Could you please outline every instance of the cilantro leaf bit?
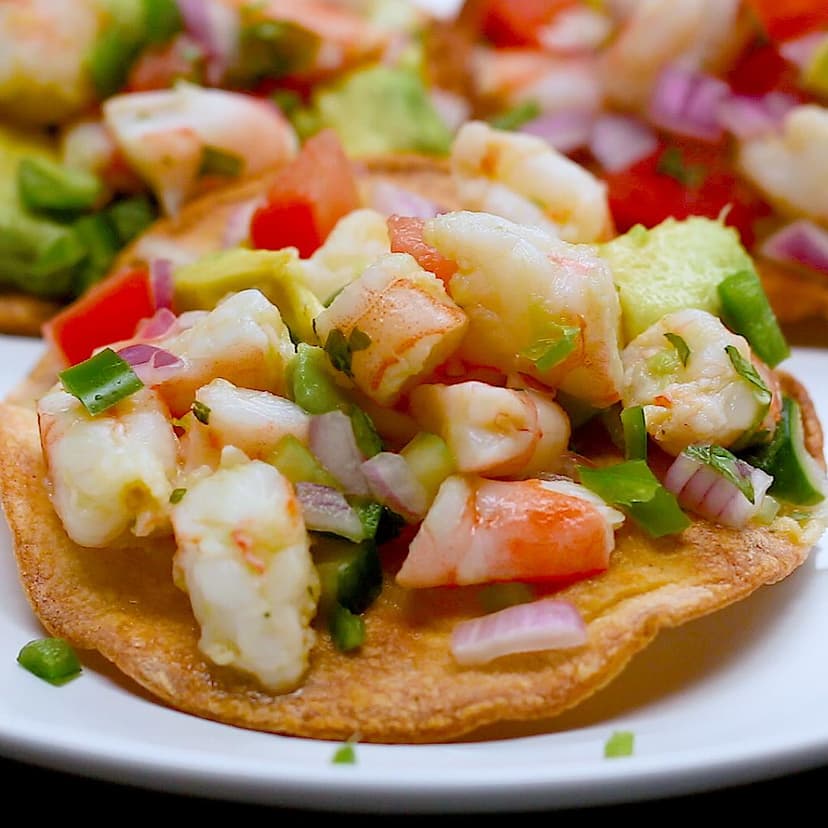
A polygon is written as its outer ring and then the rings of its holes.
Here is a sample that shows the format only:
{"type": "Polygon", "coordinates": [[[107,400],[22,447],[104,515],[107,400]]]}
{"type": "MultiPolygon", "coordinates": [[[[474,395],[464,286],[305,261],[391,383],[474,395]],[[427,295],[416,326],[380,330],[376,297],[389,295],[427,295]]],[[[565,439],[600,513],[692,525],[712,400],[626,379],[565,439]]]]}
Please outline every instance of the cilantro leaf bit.
{"type": "Polygon", "coordinates": [[[55,685],[61,685],[80,674],[82,666],[74,650],[66,640],[59,638],[45,638],[31,641],[20,650],[17,660],[20,665],[37,676],[55,685]]]}
{"type": "Polygon", "coordinates": [[[581,483],[611,505],[622,509],[643,529],[653,537],[679,533],[688,527],[691,522],[681,509],[674,495],[664,488],[643,460],[631,460],[601,468],[578,467],[581,483]]]}
{"type": "Polygon", "coordinates": [[[174,505],[180,502],[183,498],[187,491],[187,488],[175,488],[171,493],[169,499],[169,503],[174,505]]]}
{"type": "Polygon", "coordinates": [[[679,147],[667,147],[660,157],[657,166],[657,172],[669,176],[690,189],[696,189],[703,183],[707,173],[706,167],[699,164],[687,164],[679,147]]]}
{"type": "Polygon", "coordinates": [[[581,327],[548,322],[544,324],[544,330],[541,336],[529,347],[521,351],[521,355],[533,362],[538,370],[542,372],[547,372],[562,362],[575,350],[581,331],[581,327]]]}
{"type": "Polygon", "coordinates": [[[209,407],[203,403],[197,400],[192,403],[191,410],[195,418],[204,425],[208,425],[211,411],[209,407]]]}
{"type": "Polygon", "coordinates": [[[682,452],[685,456],[702,463],[730,482],[734,484],[751,503],[755,503],[755,494],[750,476],[743,474],[741,469],[749,464],[744,463],[729,451],[722,447],[714,445],[690,445],[682,452]]]}
{"type": "Polygon", "coordinates": [[[668,332],[663,335],[673,346],[678,354],[683,366],[686,367],[691,353],[690,349],[685,340],[680,335],[670,332],[668,332]]]}
{"type": "Polygon", "coordinates": [[[511,108],[506,110],[491,118],[490,123],[492,127],[502,130],[514,131],[538,117],[541,113],[541,108],[537,101],[533,100],[529,100],[520,103],[511,108]]]}
{"type": "Polygon", "coordinates": [[[618,758],[627,757],[633,755],[634,745],[634,733],[630,731],[615,731],[607,740],[604,746],[604,758],[618,758]]]}
{"type": "Polygon", "coordinates": [[[61,372],[59,377],[66,391],[76,397],[90,414],[94,416],[101,413],[144,387],[142,382],[129,364],[110,348],[105,348],[90,358],[61,372]]]}
{"type": "Polygon", "coordinates": [[[240,156],[215,146],[205,145],[202,151],[202,155],[198,173],[199,177],[211,175],[234,178],[240,176],[244,169],[244,159],[240,156]]]}
{"type": "Polygon", "coordinates": [[[370,336],[357,328],[353,329],[347,339],[341,329],[336,328],[329,332],[325,342],[324,349],[328,356],[332,365],[338,370],[352,378],[351,366],[353,353],[359,351],[367,349],[371,343],[370,336]]]}

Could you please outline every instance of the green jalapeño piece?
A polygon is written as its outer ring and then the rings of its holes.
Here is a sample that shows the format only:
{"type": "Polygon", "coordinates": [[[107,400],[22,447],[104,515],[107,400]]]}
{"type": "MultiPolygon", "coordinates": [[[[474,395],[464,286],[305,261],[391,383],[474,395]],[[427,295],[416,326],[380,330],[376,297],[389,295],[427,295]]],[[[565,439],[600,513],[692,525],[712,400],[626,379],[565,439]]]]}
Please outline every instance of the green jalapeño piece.
{"type": "Polygon", "coordinates": [[[94,416],[101,413],[144,387],[142,382],[135,373],[131,366],[110,348],[105,348],[90,358],[60,373],[59,377],[66,391],[79,399],[89,413],[94,416]]]}
{"type": "Polygon", "coordinates": [[[56,685],[64,683],[81,673],[81,664],[76,654],[68,642],[60,638],[45,638],[31,641],[20,650],[17,660],[20,665],[35,675],[56,685]]]}

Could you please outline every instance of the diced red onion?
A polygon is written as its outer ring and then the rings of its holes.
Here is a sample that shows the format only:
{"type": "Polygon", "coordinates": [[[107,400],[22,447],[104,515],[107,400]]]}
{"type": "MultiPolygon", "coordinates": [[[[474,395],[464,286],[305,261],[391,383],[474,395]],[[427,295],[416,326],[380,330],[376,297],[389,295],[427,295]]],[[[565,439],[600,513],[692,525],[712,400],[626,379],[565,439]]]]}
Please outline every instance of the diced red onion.
{"type": "Polygon", "coordinates": [[[150,277],[153,296],[156,308],[163,308],[172,309],[174,291],[173,270],[172,262],[167,259],[153,259],[150,264],[150,277]]]}
{"type": "Polygon", "coordinates": [[[828,275],[828,232],[811,221],[803,219],[794,222],[768,237],[760,246],[760,252],[771,260],[784,264],[804,266],[828,275]]]}
{"type": "Polygon", "coordinates": [[[774,92],[760,97],[732,95],[721,102],[718,111],[719,121],[724,128],[739,139],[746,140],[777,132],[781,127],[785,116],[796,104],[796,99],[784,93],[774,92]]]}
{"type": "Polygon", "coordinates": [[[697,72],[672,63],[662,71],[657,80],[649,105],[649,118],[654,125],[668,131],[716,143],[722,136],[722,127],[719,120],[719,108],[730,95],[730,89],[725,82],[712,76],[697,72]]]}
{"type": "Polygon", "coordinates": [[[169,308],[163,307],[158,309],[154,315],[150,318],[141,320],[136,327],[135,336],[136,339],[147,340],[157,339],[162,337],[171,332],[177,321],[175,314],[169,308]]]}
{"type": "Polygon", "coordinates": [[[426,492],[403,456],[390,452],[381,452],[362,463],[361,470],[367,481],[372,494],[381,503],[411,522],[421,519],[427,511],[428,501],[426,492]]]}
{"type": "Polygon", "coordinates": [[[805,70],[810,64],[817,49],[825,41],[828,36],[825,31],[819,30],[782,43],[779,47],[779,52],[785,60],[795,65],[800,69],[805,70]]]}
{"type": "Polygon", "coordinates": [[[131,365],[136,374],[146,387],[156,386],[173,375],[184,366],[183,360],[169,352],[147,343],[138,343],[124,347],[118,351],[119,356],[131,365]]]}
{"type": "Polygon", "coordinates": [[[436,203],[416,193],[386,181],[379,181],[372,187],[371,206],[377,211],[386,216],[396,215],[428,219],[440,214],[440,208],[436,203]]]}
{"type": "Polygon", "coordinates": [[[357,495],[370,495],[370,490],[368,484],[361,470],[361,466],[366,458],[362,455],[355,438],[350,418],[341,411],[336,410],[311,417],[309,429],[309,447],[318,460],[343,487],[346,493],[357,495]]]}
{"type": "Polygon", "coordinates": [[[633,117],[610,114],[598,118],[593,128],[589,143],[591,153],[607,172],[616,172],[626,169],[655,152],[658,147],[658,139],[654,131],[647,125],[633,117]]]}
{"type": "Polygon", "coordinates": [[[331,532],[354,542],[359,542],[365,535],[363,524],[358,514],[341,492],[331,487],[305,482],[300,482],[294,485],[297,496],[302,508],[303,518],[307,529],[315,531],[331,532]]]}
{"type": "Polygon", "coordinates": [[[578,647],[586,643],[588,637],[586,625],[577,608],[568,601],[551,598],[546,598],[533,602],[520,604],[474,619],[458,623],[452,631],[450,648],[454,658],[460,665],[472,665],[486,663],[498,657],[511,654],[578,647]]]}
{"type": "Polygon", "coordinates": [[[211,85],[218,85],[226,73],[235,44],[238,26],[238,13],[228,6],[208,0],[178,0],[178,4],[186,30],[198,43],[203,49],[207,57],[206,78],[211,85]]]}
{"type": "Polygon", "coordinates": [[[683,453],[677,457],[668,470],[663,482],[665,487],[676,496],[680,504],[707,519],[734,528],[741,528],[762,509],[764,497],[772,481],[772,477],[740,460],[735,461],[739,474],[752,483],[754,494],[754,503],[750,502],[738,487],[706,464],[683,453]]]}
{"type": "Polygon", "coordinates": [[[573,152],[586,146],[591,138],[595,116],[593,112],[584,110],[562,110],[543,114],[521,126],[519,131],[542,138],[559,151],[563,153],[573,152]]]}
{"type": "Polygon", "coordinates": [[[223,248],[233,248],[243,243],[249,238],[251,219],[257,208],[264,203],[264,198],[255,198],[242,203],[233,208],[228,217],[225,227],[222,242],[223,248]]]}

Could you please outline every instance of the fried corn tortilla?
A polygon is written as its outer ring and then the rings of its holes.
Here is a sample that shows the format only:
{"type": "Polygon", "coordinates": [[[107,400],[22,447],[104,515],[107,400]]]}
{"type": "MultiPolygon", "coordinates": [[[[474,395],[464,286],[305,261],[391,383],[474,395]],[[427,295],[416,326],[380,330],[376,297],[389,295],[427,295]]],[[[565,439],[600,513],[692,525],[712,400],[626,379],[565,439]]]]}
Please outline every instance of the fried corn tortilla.
{"type": "MultiPolygon", "coordinates": [[[[787,517],[769,528],[730,530],[698,520],[679,536],[652,540],[628,522],[619,534],[608,571],[560,590],[557,594],[574,602],[588,624],[589,642],[578,649],[506,656],[484,666],[459,667],[448,650],[454,623],[481,614],[478,587],[402,591],[392,580],[401,558],[394,550],[384,552],[385,589],[365,615],[366,642],[356,655],[337,652],[326,633],[320,630],[303,687],[286,695],[272,695],[241,674],[209,663],[198,649],[199,631],[186,595],[172,584],[172,543],[141,541],[127,548],[89,549],[71,543],[49,501],[35,413],[18,405],[0,405],[0,443],[5,461],[0,468],[0,496],[12,533],[20,577],[34,612],[50,634],[68,639],[78,648],[97,650],[141,686],[171,707],[205,718],[247,728],[309,738],[348,739],[385,743],[421,743],[451,740],[490,724],[548,719],[578,704],[609,683],[663,629],[676,626],[745,598],[761,586],[782,580],[804,562],[823,528],[817,520],[802,528],[787,517]]],[[[802,405],[807,448],[823,464],[823,439],[819,421],[803,386],[785,376],[785,387],[802,405]]]]}

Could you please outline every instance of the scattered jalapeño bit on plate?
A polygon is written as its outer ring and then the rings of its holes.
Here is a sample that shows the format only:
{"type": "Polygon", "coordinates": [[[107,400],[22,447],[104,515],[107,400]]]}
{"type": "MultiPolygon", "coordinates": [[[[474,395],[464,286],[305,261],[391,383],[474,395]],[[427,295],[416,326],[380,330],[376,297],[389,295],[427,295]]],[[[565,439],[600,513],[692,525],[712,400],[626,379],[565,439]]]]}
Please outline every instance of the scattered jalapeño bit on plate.
{"type": "Polygon", "coordinates": [[[17,660],[20,665],[35,675],[55,685],[63,684],[80,674],[81,666],[79,659],[69,643],[62,638],[44,638],[31,641],[20,650],[17,660]]]}
{"type": "Polygon", "coordinates": [[[632,756],[634,747],[634,733],[630,731],[615,731],[607,740],[604,746],[604,758],[618,758],[632,756]]]}

